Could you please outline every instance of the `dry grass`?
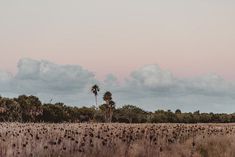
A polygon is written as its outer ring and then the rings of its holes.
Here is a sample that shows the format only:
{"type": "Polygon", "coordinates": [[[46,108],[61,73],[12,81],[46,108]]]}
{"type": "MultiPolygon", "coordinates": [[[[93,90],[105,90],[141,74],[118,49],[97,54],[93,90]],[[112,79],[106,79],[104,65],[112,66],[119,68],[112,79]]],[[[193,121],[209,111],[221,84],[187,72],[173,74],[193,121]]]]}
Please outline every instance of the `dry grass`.
{"type": "Polygon", "coordinates": [[[185,157],[231,157],[235,156],[235,124],[199,124],[195,125],[177,124],[70,124],[66,123],[60,124],[37,124],[29,123],[25,124],[15,123],[0,123],[0,157],[13,157],[17,156],[22,157],[86,157],[94,156],[99,157],[185,157]]]}

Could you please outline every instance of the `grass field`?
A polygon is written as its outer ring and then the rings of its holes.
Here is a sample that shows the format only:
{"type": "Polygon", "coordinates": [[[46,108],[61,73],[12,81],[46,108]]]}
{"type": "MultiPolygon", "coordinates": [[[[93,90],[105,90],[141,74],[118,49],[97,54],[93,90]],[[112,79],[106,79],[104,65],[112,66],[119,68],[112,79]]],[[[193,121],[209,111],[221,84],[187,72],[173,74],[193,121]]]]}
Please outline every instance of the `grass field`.
{"type": "Polygon", "coordinates": [[[102,124],[83,123],[73,124],[66,123],[58,124],[39,124],[27,123],[23,124],[19,123],[0,123],[0,157],[12,157],[16,156],[23,157],[38,157],[88,157],[92,156],[101,157],[180,157],[231,157],[235,156],[235,124],[152,124],[118,124],[120,123],[102,124]]]}

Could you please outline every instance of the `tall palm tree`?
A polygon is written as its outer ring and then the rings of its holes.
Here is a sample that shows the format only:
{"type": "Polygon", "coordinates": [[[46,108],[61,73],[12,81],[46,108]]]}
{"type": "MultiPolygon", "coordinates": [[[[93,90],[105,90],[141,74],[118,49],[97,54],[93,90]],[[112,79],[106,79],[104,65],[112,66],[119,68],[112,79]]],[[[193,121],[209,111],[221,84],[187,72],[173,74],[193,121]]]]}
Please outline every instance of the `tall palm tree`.
{"type": "Polygon", "coordinates": [[[112,99],[112,93],[109,91],[105,92],[105,93],[103,97],[104,102],[105,101],[108,106],[109,104],[109,103],[112,99]]]}
{"type": "Polygon", "coordinates": [[[113,113],[114,105],[115,107],[115,103],[116,102],[112,101],[112,93],[108,91],[104,94],[103,99],[106,103],[106,105],[105,103],[106,107],[105,111],[106,109],[105,114],[105,121],[107,122],[111,122],[113,113]]]}
{"type": "Polygon", "coordinates": [[[100,90],[99,86],[95,84],[95,85],[92,86],[91,91],[94,95],[95,97],[96,107],[97,105],[97,99],[98,93],[100,90]]]}
{"type": "Polygon", "coordinates": [[[115,108],[115,102],[111,100],[109,103],[109,108],[108,112],[109,116],[108,122],[111,123],[113,115],[113,111],[115,108]]]}

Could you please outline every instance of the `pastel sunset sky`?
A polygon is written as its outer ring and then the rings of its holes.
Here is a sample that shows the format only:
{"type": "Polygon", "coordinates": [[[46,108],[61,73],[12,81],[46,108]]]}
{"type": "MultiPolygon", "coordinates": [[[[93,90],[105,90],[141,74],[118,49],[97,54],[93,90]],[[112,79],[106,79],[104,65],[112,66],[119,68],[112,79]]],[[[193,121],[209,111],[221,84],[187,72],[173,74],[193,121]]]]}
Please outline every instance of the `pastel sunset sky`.
{"type": "MultiPolygon", "coordinates": [[[[2,95],[11,96],[24,93],[37,95],[42,99],[46,101],[50,98],[45,96],[42,91],[27,88],[19,82],[20,90],[14,93],[5,81],[21,81],[35,72],[37,68],[42,69],[46,64],[48,69],[57,67],[62,74],[69,71],[65,65],[78,66],[80,70],[76,76],[80,76],[86,72],[90,73],[83,76],[77,83],[82,79],[92,79],[86,85],[88,86],[94,82],[103,83],[107,90],[112,89],[119,99],[119,103],[141,103],[139,107],[154,109],[158,108],[169,109],[181,108],[186,111],[199,109],[208,112],[212,104],[215,112],[230,112],[231,108],[235,110],[235,102],[234,89],[235,75],[234,71],[235,63],[235,0],[146,0],[120,0],[116,1],[106,0],[39,0],[10,0],[4,1],[0,0],[0,67],[3,84],[7,86],[1,90],[2,95]],[[147,97],[139,92],[143,99],[135,101],[130,95],[123,99],[123,92],[130,92],[128,88],[137,86],[138,82],[146,86],[138,88],[151,92],[147,97]],[[165,89],[172,91],[177,87],[177,93],[183,93],[181,98],[164,93],[164,97],[159,98],[165,89]],[[204,105],[198,105],[191,103],[199,98],[198,104],[206,103],[204,105]],[[110,88],[109,83],[115,84],[116,88],[110,88]],[[213,86],[221,83],[219,90],[213,86]],[[156,85],[157,90],[148,88],[156,85]],[[194,92],[199,90],[203,90],[200,94],[194,92]],[[204,86],[213,83],[210,87],[204,86]]],[[[85,85],[80,91],[76,91],[74,97],[69,94],[62,99],[57,95],[53,95],[55,90],[50,89],[53,99],[74,105],[83,103],[92,104],[93,100],[76,102],[75,96],[81,99],[87,97],[81,94],[85,85]]],[[[31,80],[32,86],[39,86],[39,79],[35,82],[31,80]]],[[[62,89],[69,90],[70,84],[62,89]]],[[[41,74],[41,70],[37,74],[41,74]]]]}

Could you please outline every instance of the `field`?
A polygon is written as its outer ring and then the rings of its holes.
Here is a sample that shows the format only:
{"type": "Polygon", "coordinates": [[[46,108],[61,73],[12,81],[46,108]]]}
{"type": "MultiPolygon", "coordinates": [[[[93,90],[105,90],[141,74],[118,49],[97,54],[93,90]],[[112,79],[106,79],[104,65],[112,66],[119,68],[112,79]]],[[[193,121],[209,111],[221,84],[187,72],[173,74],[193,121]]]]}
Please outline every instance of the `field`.
{"type": "Polygon", "coordinates": [[[14,156],[24,157],[90,157],[94,156],[99,157],[180,157],[231,157],[235,156],[235,124],[121,124],[117,123],[103,124],[82,123],[74,124],[67,123],[57,124],[51,124],[27,123],[23,124],[19,123],[0,123],[0,157],[16,157],[14,156]]]}

